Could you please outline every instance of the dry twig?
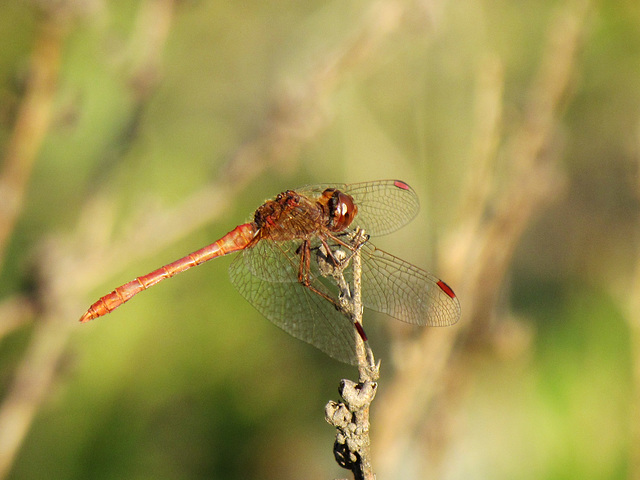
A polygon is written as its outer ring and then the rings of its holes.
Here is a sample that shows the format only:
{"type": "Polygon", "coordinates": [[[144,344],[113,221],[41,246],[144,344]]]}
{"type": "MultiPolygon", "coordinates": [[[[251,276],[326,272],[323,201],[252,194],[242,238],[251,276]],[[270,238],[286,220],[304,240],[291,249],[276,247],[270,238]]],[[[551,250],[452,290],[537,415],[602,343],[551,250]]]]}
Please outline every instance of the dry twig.
{"type": "MultiPolygon", "coordinates": [[[[369,418],[370,406],[376,394],[379,375],[379,364],[375,364],[375,360],[367,342],[362,339],[355,327],[354,332],[356,340],[356,352],[358,360],[359,378],[358,384],[345,378],[340,382],[339,393],[344,402],[330,401],[325,408],[325,419],[338,430],[334,446],[334,456],[340,466],[353,472],[355,480],[375,480],[371,458],[369,429],[370,425],[369,418]]],[[[360,247],[368,240],[363,230],[357,230],[352,241],[357,248],[341,265],[335,265],[328,274],[335,279],[340,291],[341,311],[357,325],[362,325],[363,307],[361,297],[361,266],[360,247]],[[350,286],[342,274],[350,261],[353,273],[353,282],[350,286]]]]}

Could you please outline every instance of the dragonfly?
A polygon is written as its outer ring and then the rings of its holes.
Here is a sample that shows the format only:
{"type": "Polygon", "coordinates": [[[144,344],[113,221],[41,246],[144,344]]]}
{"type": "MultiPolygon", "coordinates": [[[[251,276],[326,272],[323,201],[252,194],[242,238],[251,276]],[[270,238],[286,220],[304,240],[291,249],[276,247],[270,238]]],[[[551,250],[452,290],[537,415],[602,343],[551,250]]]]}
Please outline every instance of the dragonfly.
{"type": "Polygon", "coordinates": [[[345,293],[327,269],[328,263],[350,283],[354,278],[350,260],[356,252],[360,255],[361,294],[363,306],[410,324],[421,326],[448,326],[456,323],[460,316],[460,303],[451,287],[435,276],[372,245],[368,238],[390,233],[405,225],[417,215],[419,208],[417,193],[406,183],[398,179],[346,184],[319,184],[286,191],[267,201],[255,211],[252,221],[238,226],[215,242],[171,263],[118,287],[92,304],[79,321],[86,322],[111,312],[137,294],[162,281],[212,259],[240,251],[229,267],[230,279],[241,295],[271,322],[294,337],[310,344],[341,362],[357,365],[356,335],[367,341],[363,327],[341,308],[340,296],[345,293]]]}

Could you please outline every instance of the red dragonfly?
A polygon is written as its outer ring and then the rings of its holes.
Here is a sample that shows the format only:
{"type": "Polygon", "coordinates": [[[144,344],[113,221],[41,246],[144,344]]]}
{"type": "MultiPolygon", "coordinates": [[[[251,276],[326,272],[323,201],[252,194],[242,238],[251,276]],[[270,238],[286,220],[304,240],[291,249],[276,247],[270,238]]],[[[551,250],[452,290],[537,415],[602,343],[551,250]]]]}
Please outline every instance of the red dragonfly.
{"type": "Polygon", "coordinates": [[[367,239],[355,245],[356,229],[360,228],[370,235],[383,235],[398,229],[416,216],[419,208],[417,195],[408,184],[396,179],[350,184],[315,185],[284,192],[256,209],[252,222],[240,225],[214,243],[121,286],[94,303],[79,321],[85,322],[109,313],[139,293],[163,280],[214,258],[234,252],[243,251],[230,265],[230,279],[239,291],[255,308],[276,325],[295,337],[313,345],[335,359],[346,363],[357,364],[355,352],[355,331],[366,341],[362,326],[353,322],[339,307],[340,290],[326,270],[326,263],[340,264],[340,269],[348,280],[354,278],[349,271],[349,252],[359,251],[361,256],[362,300],[365,306],[411,324],[423,326],[444,326],[456,323],[460,315],[459,301],[451,288],[436,277],[371,245],[367,239]]]}

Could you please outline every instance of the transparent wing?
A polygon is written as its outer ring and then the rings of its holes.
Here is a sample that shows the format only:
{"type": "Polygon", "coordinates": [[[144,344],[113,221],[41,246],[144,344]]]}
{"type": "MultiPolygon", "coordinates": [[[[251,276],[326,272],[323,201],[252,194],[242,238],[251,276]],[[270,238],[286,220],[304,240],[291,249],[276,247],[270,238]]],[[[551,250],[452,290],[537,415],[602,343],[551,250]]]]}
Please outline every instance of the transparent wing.
{"type": "Polygon", "coordinates": [[[353,228],[360,227],[372,236],[388,234],[404,226],[416,216],[419,210],[419,202],[415,191],[407,184],[398,180],[381,180],[377,181],[348,184],[321,184],[302,187],[296,190],[297,192],[310,197],[318,197],[326,188],[335,188],[351,195],[358,209],[358,213],[352,225],[353,228]]]}
{"type": "Polygon", "coordinates": [[[244,250],[239,257],[243,258],[245,268],[253,275],[265,281],[272,282],[298,282],[298,275],[300,264],[300,259],[297,253],[303,241],[295,238],[295,240],[276,242],[269,240],[263,240],[258,242],[253,246],[244,250]]]}
{"type": "Polygon", "coordinates": [[[381,250],[368,243],[361,248],[362,262],[362,292],[364,305],[376,311],[387,314],[401,321],[420,326],[445,326],[455,324],[460,316],[460,304],[450,288],[435,276],[381,250]]]}
{"type": "MultiPolygon", "coordinates": [[[[232,282],[242,296],[270,321],[289,334],[314,346],[337,360],[351,364],[357,364],[355,353],[355,338],[356,332],[350,319],[338,311],[333,303],[298,282],[298,269],[300,262],[298,251],[299,242],[293,241],[283,242],[263,241],[247,249],[232,262],[229,273],[232,282]]],[[[312,254],[310,281],[312,286],[330,298],[336,298],[337,288],[319,274],[315,254],[312,254]]]]}

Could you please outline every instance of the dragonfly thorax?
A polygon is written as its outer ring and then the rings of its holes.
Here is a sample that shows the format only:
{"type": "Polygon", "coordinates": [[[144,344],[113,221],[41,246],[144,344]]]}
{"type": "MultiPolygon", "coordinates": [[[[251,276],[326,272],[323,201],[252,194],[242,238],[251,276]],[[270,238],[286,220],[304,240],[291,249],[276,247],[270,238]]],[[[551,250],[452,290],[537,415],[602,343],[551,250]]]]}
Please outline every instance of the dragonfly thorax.
{"type": "Polygon", "coordinates": [[[254,223],[260,232],[261,237],[268,237],[276,241],[284,241],[305,238],[318,233],[324,229],[328,221],[324,219],[326,213],[319,205],[293,191],[287,191],[280,194],[274,199],[268,201],[257,209],[254,216],[254,223]]]}
{"type": "Polygon", "coordinates": [[[269,200],[259,207],[255,212],[254,217],[254,221],[258,228],[268,228],[282,222],[283,218],[287,215],[300,203],[300,199],[298,195],[291,191],[287,191],[282,193],[281,193],[273,200],[269,200]]]}

